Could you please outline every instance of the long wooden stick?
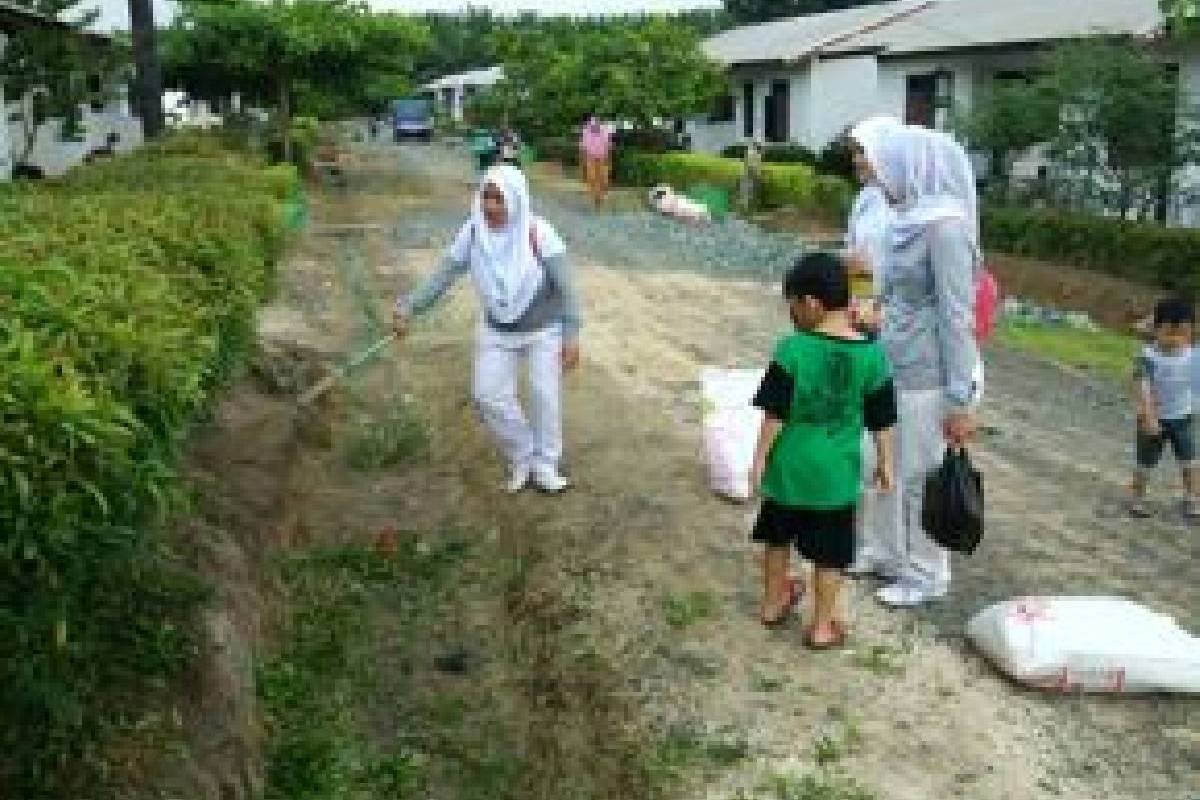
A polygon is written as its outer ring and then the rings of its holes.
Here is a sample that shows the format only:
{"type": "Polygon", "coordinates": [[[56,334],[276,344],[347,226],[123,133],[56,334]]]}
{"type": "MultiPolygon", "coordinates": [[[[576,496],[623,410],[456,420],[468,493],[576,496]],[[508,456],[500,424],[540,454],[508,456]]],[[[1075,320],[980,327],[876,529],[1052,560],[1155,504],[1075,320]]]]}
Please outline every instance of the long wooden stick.
{"type": "Polygon", "coordinates": [[[299,396],[297,406],[301,408],[307,407],[323,395],[346,376],[349,372],[367,361],[396,339],[396,333],[392,332],[378,341],[366,350],[357,355],[299,396]]]}

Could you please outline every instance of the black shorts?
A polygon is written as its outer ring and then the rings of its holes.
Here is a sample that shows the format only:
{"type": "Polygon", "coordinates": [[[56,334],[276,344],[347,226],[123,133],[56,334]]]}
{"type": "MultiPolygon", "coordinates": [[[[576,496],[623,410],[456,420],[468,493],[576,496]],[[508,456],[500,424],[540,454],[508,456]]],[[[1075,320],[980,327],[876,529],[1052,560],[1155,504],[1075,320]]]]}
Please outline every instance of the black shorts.
{"type": "Polygon", "coordinates": [[[1138,466],[1142,469],[1151,469],[1157,466],[1161,459],[1165,446],[1169,444],[1177,461],[1184,466],[1191,466],[1196,458],[1196,449],[1192,416],[1181,419],[1160,421],[1160,433],[1156,436],[1149,436],[1139,429],[1136,438],[1136,453],[1138,466]]]}
{"type": "Polygon", "coordinates": [[[769,499],[764,500],[751,536],[753,541],[773,547],[794,546],[803,557],[820,568],[846,570],[853,562],[855,554],[856,524],[856,509],[854,505],[836,509],[819,509],[785,506],[769,499]]]}

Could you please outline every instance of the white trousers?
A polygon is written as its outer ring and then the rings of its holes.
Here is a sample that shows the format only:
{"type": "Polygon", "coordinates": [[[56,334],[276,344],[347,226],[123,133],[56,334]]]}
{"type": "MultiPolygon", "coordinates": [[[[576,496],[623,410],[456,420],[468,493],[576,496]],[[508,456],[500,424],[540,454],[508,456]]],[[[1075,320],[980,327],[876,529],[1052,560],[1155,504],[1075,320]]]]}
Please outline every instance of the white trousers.
{"type": "MultiPolygon", "coordinates": [[[[946,446],[942,431],[945,409],[940,390],[899,392],[897,396],[898,418],[893,446],[895,491],[886,494],[876,491],[871,484],[875,465],[874,443],[869,434],[864,438],[863,465],[864,487],[857,518],[858,547],[856,565],[886,577],[938,588],[947,586],[950,579],[949,555],[925,535],[920,521],[924,482],[929,473],[938,467],[944,457],[946,446]]],[[[974,402],[981,400],[984,386],[984,364],[979,360],[974,375],[974,402]]]]}
{"type": "Polygon", "coordinates": [[[486,425],[498,441],[510,465],[515,468],[541,468],[557,469],[562,456],[561,367],[562,336],[557,325],[531,334],[498,332],[482,322],[478,336],[473,385],[473,394],[476,407],[486,425]],[[527,417],[521,405],[518,392],[519,372],[522,362],[526,363],[529,373],[531,416],[527,417]]]}

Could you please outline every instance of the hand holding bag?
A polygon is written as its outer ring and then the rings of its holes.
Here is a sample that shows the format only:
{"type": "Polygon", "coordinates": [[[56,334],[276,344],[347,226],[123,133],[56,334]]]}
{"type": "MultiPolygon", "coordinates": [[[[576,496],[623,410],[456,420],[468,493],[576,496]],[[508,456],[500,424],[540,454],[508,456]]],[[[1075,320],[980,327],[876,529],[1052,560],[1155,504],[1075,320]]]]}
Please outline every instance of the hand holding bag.
{"type": "Polygon", "coordinates": [[[922,515],[922,526],[931,539],[948,550],[970,555],[977,549],[984,533],[984,489],[982,477],[972,465],[965,448],[949,448],[941,466],[927,477],[924,489],[922,515]]]}

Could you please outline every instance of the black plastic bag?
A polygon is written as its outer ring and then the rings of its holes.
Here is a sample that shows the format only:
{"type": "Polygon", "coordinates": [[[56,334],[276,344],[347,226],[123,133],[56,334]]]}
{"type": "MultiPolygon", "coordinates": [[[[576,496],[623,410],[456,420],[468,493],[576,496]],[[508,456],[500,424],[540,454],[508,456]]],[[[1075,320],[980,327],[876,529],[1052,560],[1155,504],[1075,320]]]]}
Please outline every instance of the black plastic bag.
{"type": "Polygon", "coordinates": [[[965,449],[950,448],[947,452],[942,465],[927,478],[924,488],[922,515],[922,526],[931,539],[948,550],[970,555],[977,549],[984,533],[984,489],[981,475],[972,465],[965,449]]]}

